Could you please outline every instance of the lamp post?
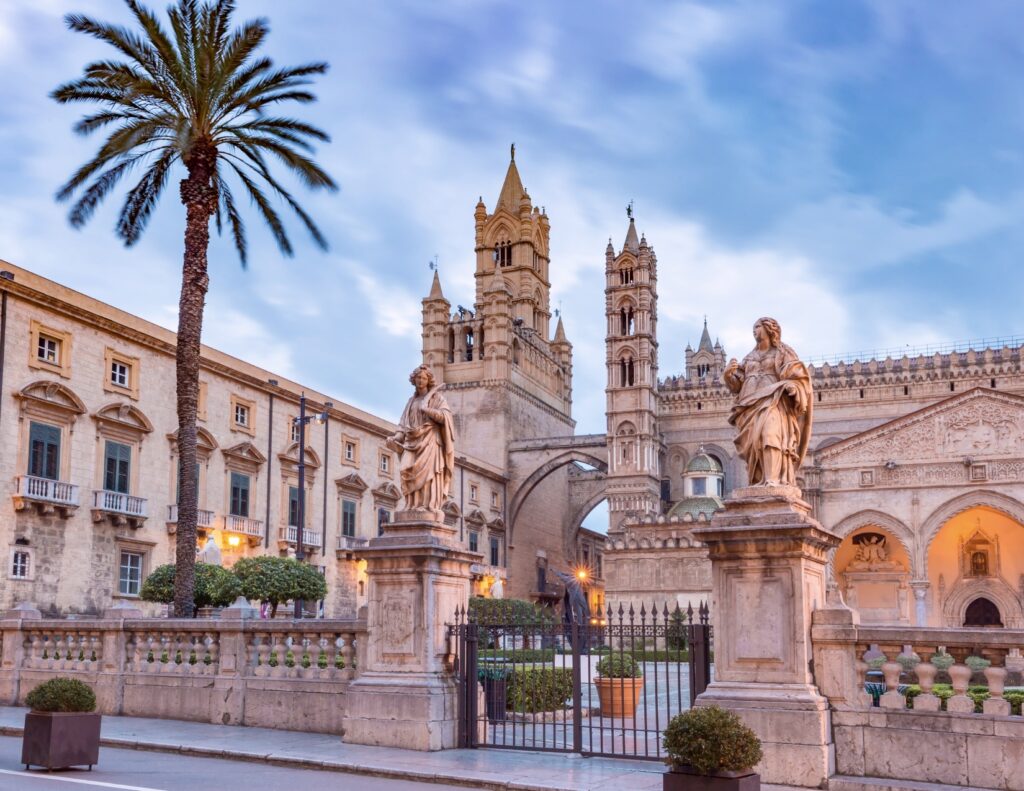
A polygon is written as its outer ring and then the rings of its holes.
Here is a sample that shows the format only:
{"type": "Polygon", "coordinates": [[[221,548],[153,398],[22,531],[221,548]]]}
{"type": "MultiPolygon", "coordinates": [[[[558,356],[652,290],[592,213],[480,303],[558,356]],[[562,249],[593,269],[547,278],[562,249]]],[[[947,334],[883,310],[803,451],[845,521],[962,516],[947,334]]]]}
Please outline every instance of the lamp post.
{"type": "MultiPolygon", "coordinates": [[[[306,416],[306,398],[304,392],[300,396],[299,404],[300,410],[299,416],[293,420],[293,424],[299,425],[298,453],[298,508],[296,532],[296,560],[301,563],[305,560],[304,541],[305,513],[305,435],[307,422],[313,421],[319,424],[325,424],[328,418],[328,409],[334,405],[330,402],[325,403],[323,412],[306,416]]],[[[303,600],[296,599],[294,605],[294,616],[297,620],[302,618],[303,610],[303,600]]]]}

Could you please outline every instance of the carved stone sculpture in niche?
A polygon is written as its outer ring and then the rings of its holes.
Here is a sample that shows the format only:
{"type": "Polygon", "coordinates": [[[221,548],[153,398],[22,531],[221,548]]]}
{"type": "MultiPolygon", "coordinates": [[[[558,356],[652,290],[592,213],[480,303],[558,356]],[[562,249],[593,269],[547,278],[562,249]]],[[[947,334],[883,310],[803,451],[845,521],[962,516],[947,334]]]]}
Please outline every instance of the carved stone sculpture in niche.
{"type": "Polygon", "coordinates": [[[998,538],[990,537],[981,527],[981,521],[979,516],[975,521],[974,532],[965,540],[961,537],[960,548],[960,567],[961,577],[990,577],[999,575],[999,555],[998,538]]]}
{"type": "Polygon", "coordinates": [[[856,550],[854,559],[848,564],[847,569],[854,570],[889,570],[901,568],[900,564],[890,559],[886,535],[871,532],[859,534],[853,537],[852,542],[856,550]]]}

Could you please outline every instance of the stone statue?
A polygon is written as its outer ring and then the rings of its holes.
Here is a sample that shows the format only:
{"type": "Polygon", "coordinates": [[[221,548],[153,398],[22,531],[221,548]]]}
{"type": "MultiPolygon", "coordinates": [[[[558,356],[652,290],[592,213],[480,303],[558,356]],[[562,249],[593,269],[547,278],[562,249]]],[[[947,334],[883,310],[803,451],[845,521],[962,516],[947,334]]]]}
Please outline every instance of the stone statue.
{"type": "Polygon", "coordinates": [[[738,431],[734,444],[746,463],[750,485],[796,485],[796,473],[806,455],[812,427],[812,387],[807,367],[801,362],[792,348],[781,342],[781,327],[775,319],[765,317],[757,320],[752,329],[756,346],[739,364],[733,357],[722,376],[730,390],[738,395],[728,420],[738,431]]]}
{"type": "Polygon", "coordinates": [[[416,391],[408,401],[400,420],[399,429],[386,443],[400,455],[400,479],[406,510],[428,509],[439,512],[449,493],[454,469],[454,432],[451,411],[429,367],[422,364],[411,373],[410,380],[416,391]]]}
{"type": "Polygon", "coordinates": [[[857,550],[855,560],[859,562],[870,564],[881,563],[887,561],[887,552],[885,546],[885,538],[881,536],[869,536],[857,545],[857,550]]]}

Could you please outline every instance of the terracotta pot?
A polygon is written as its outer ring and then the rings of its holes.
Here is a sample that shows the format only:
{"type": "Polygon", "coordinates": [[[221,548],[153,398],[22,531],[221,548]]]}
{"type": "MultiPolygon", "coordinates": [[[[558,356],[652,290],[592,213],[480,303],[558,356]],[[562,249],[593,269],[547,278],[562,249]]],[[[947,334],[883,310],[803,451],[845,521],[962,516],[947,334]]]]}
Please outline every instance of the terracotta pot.
{"type": "Polygon", "coordinates": [[[92,712],[32,712],[26,713],[23,739],[22,762],[26,766],[40,766],[49,769],[86,765],[91,769],[98,761],[101,720],[101,714],[92,712]]]}
{"type": "Polygon", "coordinates": [[[644,677],[635,678],[614,678],[596,677],[593,682],[597,688],[599,697],[601,716],[612,718],[633,718],[644,687],[644,677]]]}
{"type": "Polygon", "coordinates": [[[760,791],[760,776],[752,771],[742,772],[719,771],[711,775],[703,775],[689,767],[684,766],[671,769],[663,777],[663,791],[760,791]]]}

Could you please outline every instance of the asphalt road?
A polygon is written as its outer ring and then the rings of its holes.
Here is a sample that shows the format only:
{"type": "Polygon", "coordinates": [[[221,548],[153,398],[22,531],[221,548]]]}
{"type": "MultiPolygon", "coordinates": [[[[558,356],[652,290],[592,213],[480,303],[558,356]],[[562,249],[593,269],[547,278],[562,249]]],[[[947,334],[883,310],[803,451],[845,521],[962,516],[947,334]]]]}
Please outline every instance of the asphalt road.
{"type": "Polygon", "coordinates": [[[448,791],[454,789],[465,791],[464,787],[378,778],[330,771],[286,768],[259,763],[185,756],[176,754],[101,747],[99,764],[90,772],[83,768],[49,773],[39,769],[26,773],[20,761],[22,740],[18,737],[0,737],[0,791],[103,791],[109,789],[125,791],[448,791]]]}

